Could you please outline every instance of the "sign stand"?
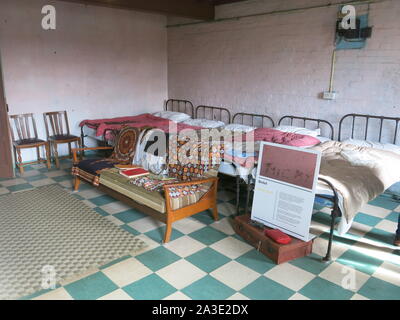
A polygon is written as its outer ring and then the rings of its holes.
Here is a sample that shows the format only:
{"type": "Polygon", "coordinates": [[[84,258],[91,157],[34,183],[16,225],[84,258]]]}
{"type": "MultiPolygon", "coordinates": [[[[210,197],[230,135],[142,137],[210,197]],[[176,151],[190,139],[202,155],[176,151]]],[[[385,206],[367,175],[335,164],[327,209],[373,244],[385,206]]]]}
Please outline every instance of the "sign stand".
{"type": "Polygon", "coordinates": [[[254,191],[254,198],[251,219],[261,223],[271,228],[278,229],[287,234],[304,241],[310,241],[314,236],[309,233],[319,171],[321,158],[321,154],[317,151],[264,142],[260,146],[260,151],[256,181],[254,191]]]}

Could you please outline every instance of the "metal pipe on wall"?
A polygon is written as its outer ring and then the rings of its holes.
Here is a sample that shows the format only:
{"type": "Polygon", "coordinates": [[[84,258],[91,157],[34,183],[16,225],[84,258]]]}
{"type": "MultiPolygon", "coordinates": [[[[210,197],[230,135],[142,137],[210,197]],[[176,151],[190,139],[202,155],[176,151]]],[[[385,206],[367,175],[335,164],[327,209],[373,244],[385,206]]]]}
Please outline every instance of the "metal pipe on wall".
{"type": "Polygon", "coordinates": [[[333,93],[334,82],[334,78],[336,63],[336,50],[333,50],[332,59],[331,72],[329,88],[329,92],[333,93]]]}

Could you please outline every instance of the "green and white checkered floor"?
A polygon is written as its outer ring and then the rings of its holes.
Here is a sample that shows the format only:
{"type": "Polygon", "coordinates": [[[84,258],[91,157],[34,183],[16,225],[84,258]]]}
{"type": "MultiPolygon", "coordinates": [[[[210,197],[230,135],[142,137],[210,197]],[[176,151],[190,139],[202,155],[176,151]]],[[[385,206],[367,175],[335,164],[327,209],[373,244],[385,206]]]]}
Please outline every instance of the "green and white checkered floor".
{"type": "MultiPolygon", "coordinates": [[[[219,205],[220,221],[214,222],[209,213],[205,212],[175,223],[171,242],[165,245],[161,243],[164,230],[164,225],[100,192],[90,185],[82,184],[79,192],[74,195],[107,219],[129,232],[140,237],[150,246],[136,257],[127,256],[101,268],[93,273],[84,275],[74,282],[50,291],[39,292],[23,299],[214,299],[400,299],[400,251],[391,245],[397,225],[400,204],[385,196],[380,197],[369,204],[357,216],[356,221],[346,237],[335,237],[333,252],[334,261],[328,264],[322,263],[321,258],[326,253],[329,224],[328,208],[319,211],[313,216],[312,230],[320,235],[315,241],[312,255],[278,266],[238,237],[231,228],[229,218],[235,211],[235,193],[219,190],[219,205]]],[[[64,160],[60,171],[54,168],[49,170],[42,165],[27,166],[25,175],[9,180],[0,180],[0,195],[56,183],[68,189],[72,190],[71,161],[64,160]]]]}

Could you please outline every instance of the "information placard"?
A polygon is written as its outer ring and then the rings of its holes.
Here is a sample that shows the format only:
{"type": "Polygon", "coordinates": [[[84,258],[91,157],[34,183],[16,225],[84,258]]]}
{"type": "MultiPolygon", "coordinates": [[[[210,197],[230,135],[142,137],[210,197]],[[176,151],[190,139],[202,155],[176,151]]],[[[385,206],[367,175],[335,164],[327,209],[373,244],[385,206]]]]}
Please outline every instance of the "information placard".
{"type": "Polygon", "coordinates": [[[316,187],[320,166],[321,156],[319,152],[312,150],[264,142],[260,145],[260,151],[253,203],[252,215],[252,219],[274,229],[278,229],[287,234],[304,241],[308,241],[312,238],[309,232],[315,196],[316,187]]]}

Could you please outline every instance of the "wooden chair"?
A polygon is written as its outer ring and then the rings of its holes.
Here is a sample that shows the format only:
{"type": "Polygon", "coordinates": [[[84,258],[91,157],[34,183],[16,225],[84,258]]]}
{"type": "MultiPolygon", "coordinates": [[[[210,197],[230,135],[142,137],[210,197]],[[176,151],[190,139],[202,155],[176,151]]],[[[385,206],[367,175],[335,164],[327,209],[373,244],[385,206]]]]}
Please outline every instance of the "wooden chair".
{"type": "MultiPolygon", "coordinates": [[[[67,112],[65,111],[60,111],[58,112],[48,112],[43,114],[45,123],[47,138],[54,156],[57,168],[60,168],[59,164],[58,147],[59,144],[68,144],[69,152],[69,158],[72,158],[72,152],[71,143],[75,142],[79,148],[82,148],[81,138],[77,136],[70,134],[67,112]]],[[[80,154],[80,158],[82,158],[82,154],[80,154]]]]}
{"type": "Polygon", "coordinates": [[[13,146],[16,164],[19,169],[21,174],[25,173],[24,172],[24,165],[38,163],[46,162],[49,169],[51,167],[50,158],[50,146],[48,142],[38,138],[36,123],[32,113],[27,114],[11,115],[10,118],[10,128],[13,141],[13,146]],[[31,148],[36,148],[37,154],[37,161],[34,161],[23,164],[22,160],[21,149],[28,149],[31,148]],[[40,147],[45,146],[46,157],[44,160],[40,156],[40,147]],[[17,132],[14,135],[14,129],[17,132]]]}

